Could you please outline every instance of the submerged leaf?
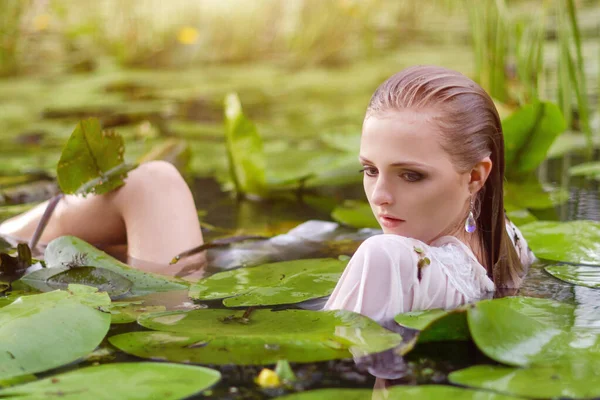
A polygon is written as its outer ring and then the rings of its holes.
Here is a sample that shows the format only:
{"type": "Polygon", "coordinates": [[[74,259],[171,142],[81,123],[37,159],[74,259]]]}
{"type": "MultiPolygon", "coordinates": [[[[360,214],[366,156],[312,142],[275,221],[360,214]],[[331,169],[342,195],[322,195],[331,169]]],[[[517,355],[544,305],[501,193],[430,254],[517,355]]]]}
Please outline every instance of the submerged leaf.
{"type": "Polygon", "coordinates": [[[83,264],[83,265],[111,271],[121,276],[132,283],[129,294],[133,295],[141,295],[158,292],[187,289],[189,284],[185,281],[175,278],[149,273],[130,267],[82,240],[72,236],[64,236],[51,241],[48,245],[45,252],[45,260],[48,268],[64,267],[83,264]]]}
{"type": "Polygon", "coordinates": [[[135,167],[124,163],[124,143],[122,137],[114,132],[102,130],[100,123],[97,119],[89,119],[80,122],[76,127],[63,150],[57,168],[57,179],[62,191],[67,194],[83,194],[94,193],[101,194],[106,193],[123,185],[127,173],[135,167]]]}
{"type": "Polygon", "coordinates": [[[521,226],[521,231],[528,243],[534,254],[539,258],[572,263],[600,265],[600,222],[579,220],[579,221],[560,222],[554,221],[540,221],[534,222],[521,226]]]}
{"type": "Polygon", "coordinates": [[[218,371],[203,367],[163,363],[117,363],[87,367],[11,388],[0,390],[0,397],[26,398],[32,400],[43,400],[55,398],[66,400],[93,399],[97,400],[130,399],[148,399],[175,400],[186,398],[210,387],[220,380],[221,375],[218,371]],[[107,391],[107,384],[111,386],[107,391]]]}
{"type": "Polygon", "coordinates": [[[333,290],[347,263],[338,259],[325,258],[327,259],[306,259],[280,262],[222,272],[201,280],[191,287],[189,295],[193,299],[204,300],[225,299],[223,303],[229,307],[260,305],[272,305],[297,303],[310,299],[329,295],[333,290]]]}
{"type": "Polygon", "coordinates": [[[108,331],[110,324],[110,315],[94,308],[109,304],[110,300],[106,294],[95,293],[74,286],[75,292],[60,291],[21,297],[9,305],[0,309],[0,335],[3,339],[0,343],[0,380],[43,371],[72,362],[94,350],[103,339],[108,331]]]}
{"type": "Polygon", "coordinates": [[[373,321],[361,315],[347,311],[323,311],[287,310],[275,312],[268,310],[255,310],[245,319],[243,311],[210,309],[185,312],[170,312],[141,315],[137,323],[159,332],[135,332],[114,336],[109,339],[112,344],[125,352],[146,358],[160,358],[172,361],[217,364],[271,364],[283,359],[293,362],[312,362],[343,358],[383,351],[401,345],[401,336],[383,328],[373,321]]]}
{"type": "Polygon", "coordinates": [[[20,279],[21,281],[38,290],[44,292],[60,289],[66,289],[69,284],[80,284],[98,288],[101,292],[107,292],[113,298],[123,295],[129,292],[133,285],[131,281],[119,274],[107,269],[85,266],[62,267],[45,268],[32,272],[20,279]]]}

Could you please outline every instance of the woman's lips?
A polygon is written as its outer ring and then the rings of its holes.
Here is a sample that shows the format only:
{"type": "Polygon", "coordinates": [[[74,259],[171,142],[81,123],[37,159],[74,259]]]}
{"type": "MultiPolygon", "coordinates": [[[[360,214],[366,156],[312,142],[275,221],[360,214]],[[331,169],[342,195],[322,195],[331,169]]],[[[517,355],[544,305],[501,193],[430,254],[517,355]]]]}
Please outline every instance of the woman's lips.
{"type": "Polygon", "coordinates": [[[399,226],[405,220],[403,220],[386,215],[379,215],[379,219],[382,225],[388,228],[395,228],[399,226]]]}

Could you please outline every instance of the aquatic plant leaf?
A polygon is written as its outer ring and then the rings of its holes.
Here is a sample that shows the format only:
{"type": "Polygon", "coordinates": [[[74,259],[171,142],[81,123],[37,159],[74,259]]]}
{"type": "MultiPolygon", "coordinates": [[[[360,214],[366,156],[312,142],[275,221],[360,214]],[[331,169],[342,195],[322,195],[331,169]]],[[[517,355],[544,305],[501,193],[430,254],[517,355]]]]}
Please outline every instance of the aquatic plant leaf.
{"type": "Polygon", "coordinates": [[[17,256],[12,256],[6,253],[0,252],[0,282],[4,282],[9,283],[19,278],[24,274],[26,269],[32,265],[32,256],[31,251],[27,244],[20,243],[17,247],[17,256]]]}
{"type": "Polygon", "coordinates": [[[546,271],[556,278],[575,285],[584,286],[596,289],[600,287],[600,266],[580,266],[564,264],[562,265],[554,265],[545,267],[546,271]]]}
{"type": "Polygon", "coordinates": [[[236,191],[240,194],[247,194],[261,196],[265,194],[266,187],[265,170],[265,159],[263,149],[263,143],[254,123],[243,114],[241,104],[237,94],[233,93],[227,96],[225,100],[225,133],[227,153],[229,164],[230,177],[234,183],[236,191]]]}
{"type": "Polygon", "coordinates": [[[549,149],[554,141],[566,128],[566,123],[558,106],[552,103],[538,101],[524,106],[502,121],[505,145],[506,176],[510,179],[518,181],[532,171],[545,159],[549,149]]]}
{"type": "Polygon", "coordinates": [[[187,289],[189,284],[185,281],[180,279],[149,273],[130,267],[84,241],[78,238],[71,236],[64,236],[53,240],[48,245],[45,251],[45,260],[48,268],[52,268],[79,265],[89,266],[101,269],[107,269],[119,275],[128,280],[133,284],[128,293],[135,296],[158,292],[187,289]]]}
{"type": "Polygon", "coordinates": [[[310,299],[330,295],[348,262],[330,258],[323,259],[307,259],[279,262],[221,272],[196,282],[190,289],[189,297],[200,300],[212,300],[225,298],[223,304],[229,307],[267,305],[289,304],[301,302],[310,299]]]}
{"type": "Polygon", "coordinates": [[[119,324],[135,322],[140,315],[146,313],[153,313],[166,311],[166,307],[159,305],[144,305],[144,301],[136,301],[132,302],[112,302],[109,306],[101,308],[105,311],[110,312],[111,316],[111,324],[119,324]]]}
{"type": "Polygon", "coordinates": [[[536,181],[520,182],[521,183],[509,182],[505,183],[504,187],[505,191],[504,196],[504,200],[506,208],[519,209],[547,209],[567,202],[569,198],[569,194],[567,190],[562,188],[557,188],[547,191],[536,181]]]}
{"type": "Polygon", "coordinates": [[[367,317],[348,311],[322,311],[288,310],[274,312],[266,309],[250,310],[205,309],[201,310],[167,312],[141,315],[138,319],[139,324],[150,329],[159,330],[154,332],[136,332],[113,336],[109,339],[111,343],[123,351],[140,357],[164,359],[171,361],[217,364],[273,364],[282,359],[292,362],[312,362],[352,357],[383,351],[401,345],[402,339],[400,335],[385,329],[367,317]]]}
{"type": "Polygon", "coordinates": [[[44,371],[72,362],[94,350],[104,338],[110,326],[110,315],[94,308],[110,304],[109,295],[93,292],[94,288],[83,288],[75,286],[74,291],[58,291],[21,297],[9,305],[0,309],[0,335],[3,339],[0,343],[0,379],[4,380],[12,377],[44,371]]]}
{"type": "Polygon", "coordinates": [[[395,386],[389,387],[384,390],[358,389],[344,389],[340,388],[332,389],[323,389],[307,391],[279,397],[282,400],[328,400],[333,399],[356,400],[391,399],[409,399],[432,400],[444,399],[451,400],[516,400],[520,398],[491,392],[461,388],[445,385],[419,385],[417,386],[395,386]]]}
{"type": "Polygon", "coordinates": [[[596,369],[600,368],[600,338],[598,330],[578,322],[575,305],[562,303],[547,299],[520,297],[509,297],[501,299],[485,300],[477,303],[468,310],[468,323],[473,340],[481,351],[494,360],[510,365],[523,367],[538,366],[546,367],[557,366],[578,368],[583,367],[596,369]]]}
{"type": "Polygon", "coordinates": [[[347,200],[341,205],[335,208],[331,214],[332,218],[336,221],[355,228],[380,228],[380,226],[372,212],[370,205],[368,203],[359,201],[347,200]]]}
{"type": "Polygon", "coordinates": [[[129,292],[133,285],[131,281],[119,274],[108,269],[85,266],[63,267],[45,268],[32,272],[21,278],[21,281],[33,288],[43,292],[46,292],[58,289],[66,289],[69,284],[80,284],[98,288],[101,292],[106,292],[113,298],[124,295],[129,292]]]}
{"type": "Polygon", "coordinates": [[[221,375],[218,371],[203,367],[181,365],[175,364],[142,362],[144,363],[115,363],[88,367],[53,376],[37,381],[18,386],[0,390],[0,397],[36,400],[53,399],[69,400],[90,399],[105,400],[120,399],[147,399],[176,400],[188,397],[210,387],[220,380],[221,375]]]}
{"type": "Polygon", "coordinates": [[[99,120],[92,118],[80,122],[71,135],[64,148],[57,166],[57,177],[61,190],[67,194],[84,194],[92,193],[101,194],[106,193],[123,185],[128,172],[135,167],[124,162],[124,142],[121,136],[112,131],[103,131],[100,124],[99,120]]]}
{"type": "Polygon", "coordinates": [[[539,221],[530,223],[520,227],[522,233],[527,241],[529,246],[538,258],[574,263],[589,264],[600,265],[600,223],[598,222],[583,220],[563,222],[551,221],[539,221]]]}
{"type": "Polygon", "coordinates": [[[600,162],[591,162],[579,164],[572,167],[568,170],[569,174],[573,176],[584,176],[592,178],[600,178],[600,162]]]}
{"type": "Polygon", "coordinates": [[[490,390],[503,393],[530,398],[596,398],[600,396],[600,383],[597,378],[600,370],[596,364],[594,369],[586,367],[573,369],[570,365],[565,366],[557,365],[546,367],[542,366],[527,368],[514,368],[486,365],[479,365],[450,373],[448,378],[451,383],[479,389],[490,390]]]}
{"type": "Polygon", "coordinates": [[[437,309],[421,311],[416,311],[400,314],[394,318],[396,322],[403,326],[418,330],[420,331],[418,335],[418,343],[458,340],[470,340],[471,337],[467,323],[466,314],[468,306],[452,310],[437,309]]]}

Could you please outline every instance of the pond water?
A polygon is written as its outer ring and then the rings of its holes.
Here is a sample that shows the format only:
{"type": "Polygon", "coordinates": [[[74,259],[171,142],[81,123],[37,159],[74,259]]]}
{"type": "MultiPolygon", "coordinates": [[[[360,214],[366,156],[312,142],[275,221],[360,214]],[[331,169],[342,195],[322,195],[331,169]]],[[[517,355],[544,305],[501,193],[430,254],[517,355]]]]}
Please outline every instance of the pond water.
{"type": "MultiPolygon", "coordinates": [[[[318,70],[298,73],[291,88],[285,71],[256,67],[239,77],[235,68],[208,68],[201,76],[193,71],[157,73],[142,71],[129,72],[107,69],[103,75],[92,77],[79,76],[39,83],[27,79],[1,83],[0,104],[4,101],[4,117],[1,121],[3,147],[0,151],[2,176],[19,176],[24,165],[37,171],[38,182],[12,194],[7,203],[21,203],[45,199],[56,189],[44,173],[53,170],[61,147],[77,120],[88,115],[100,115],[126,137],[129,156],[134,159],[166,137],[187,138],[193,155],[189,181],[204,225],[206,241],[225,235],[260,235],[270,237],[283,233],[308,220],[330,220],[333,207],[346,199],[364,199],[359,175],[342,185],[324,185],[318,188],[290,192],[264,202],[240,201],[223,191],[217,177],[227,169],[222,135],[220,98],[231,88],[237,89],[250,116],[255,119],[265,139],[265,150],[274,160],[270,166],[284,181],[288,170],[296,174],[305,170],[292,164],[318,162],[324,165],[344,152],[330,148],[320,140],[321,134],[336,132],[340,147],[351,149],[360,125],[365,104],[372,89],[398,65],[398,56],[371,64],[358,65],[343,71],[318,70]],[[300,150],[302,157],[285,160],[291,149],[300,150]],[[349,76],[353,78],[353,85],[348,85],[349,76]]],[[[419,345],[402,359],[391,352],[362,360],[358,364],[351,360],[291,365],[299,380],[296,389],[301,390],[331,387],[373,388],[377,377],[388,379],[388,384],[446,383],[448,373],[471,365],[496,363],[482,354],[473,344],[465,342],[419,345]]],[[[570,153],[545,161],[537,175],[547,187],[562,188],[569,193],[569,200],[552,208],[531,211],[541,219],[566,221],[580,219],[600,221],[600,200],[598,180],[568,177],[567,168],[584,160],[579,154],[570,153]]],[[[532,266],[519,295],[548,298],[576,304],[578,322],[587,326],[595,325],[594,312],[600,301],[600,291],[564,283],[544,272],[542,262],[532,266]]],[[[222,372],[224,378],[205,395],[228,399],[258,399],[275,397],[286,393],[286,389],[258,389],[254,382],[262,367],[212,366],[222,372]]],[[[267,256],[264,261],[346,255],[351,255],[362,239],[373,233],[340,228],[339,234],[348,239],[342,243],[292,247],[267,256]]],[[[40,374],[45,377],[95,363],[141,360],[118,351],[105,339],[97,352],[86,360],[40,374]]],[[[446,48],[442,54],[427,48],[427,56],[415,49],[405,49],[404,57],[408,59],[413,51],[423,63],[436,52],[436,62],[457,68],[471,55],[465,46],[446,48]]],[[[219,301],[193,305],[185,291],[145,296],[146,304],[166,305],[168,309],[198,307],[222,307],[219,301]]],[[[145,329],[134,323],[112,326],[108,336],[145,329]]],[[[220,271],[222,267],[210,265],[206,275],[220,271]]],[[[18,210],[10,209],[1,219],[18,210]]],[[[213,253],[233,251],[234,247],[213,253]]],[[[262,244],[256,241],[255,248],[260,249],[262,244]]],[[[304,169],[310,173],[315,166],[304,169]]],[[[600,159],[597,151],[593,158],[600,159]]]]}

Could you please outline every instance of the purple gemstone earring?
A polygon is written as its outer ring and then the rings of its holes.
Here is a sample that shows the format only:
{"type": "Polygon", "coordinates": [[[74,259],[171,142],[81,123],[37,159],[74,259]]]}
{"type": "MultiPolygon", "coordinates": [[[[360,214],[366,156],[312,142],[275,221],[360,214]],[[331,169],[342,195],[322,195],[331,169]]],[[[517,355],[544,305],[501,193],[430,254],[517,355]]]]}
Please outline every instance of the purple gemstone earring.
{"type": "Polygon", "coordinates": [[[476,221],[473,214],[473,199],[471,196],[470,203],[470,207],[469,214],[466,220],[465,221],[465,231],[469,233],[473,233],[476,229],[476,221]]]}

